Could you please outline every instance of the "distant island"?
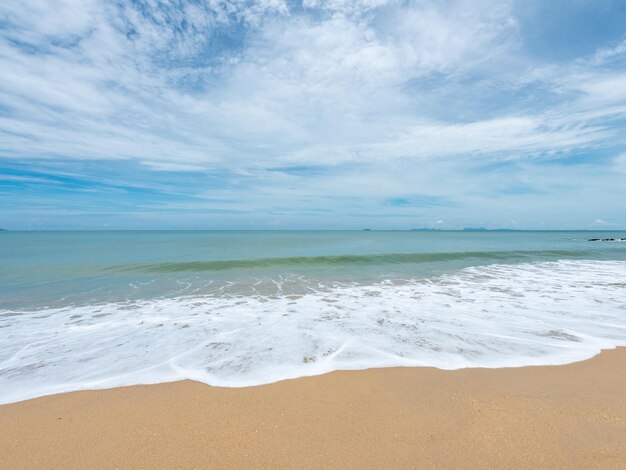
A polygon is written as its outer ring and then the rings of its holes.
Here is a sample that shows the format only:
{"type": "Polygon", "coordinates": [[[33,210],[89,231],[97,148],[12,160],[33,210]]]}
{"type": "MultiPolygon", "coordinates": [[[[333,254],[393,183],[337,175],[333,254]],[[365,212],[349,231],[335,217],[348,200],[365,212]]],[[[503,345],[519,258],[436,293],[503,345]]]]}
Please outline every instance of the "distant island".
{"type": "Polygon", "coordinates": [[[419,232],[425,231],[429,232],[438,231],[457,231],[474,232],[497,231],[504,232],[515,231],[519,231],[519,229],[502,228],[490,229],[483,227],[468,227],[461,229],[452,229],[430,228],[413,228],[409,231],[421,231],[419,232]]]}
{"type": "Polygon", "coordinates": [[[507,232],[520,231],[524,231],[519,229],[506,228],[502,228],[490,229],[482,227],[477,227],[479,228],[463,228],[463,231],[477,231],[481,232],[484,231],[507,232]]]}

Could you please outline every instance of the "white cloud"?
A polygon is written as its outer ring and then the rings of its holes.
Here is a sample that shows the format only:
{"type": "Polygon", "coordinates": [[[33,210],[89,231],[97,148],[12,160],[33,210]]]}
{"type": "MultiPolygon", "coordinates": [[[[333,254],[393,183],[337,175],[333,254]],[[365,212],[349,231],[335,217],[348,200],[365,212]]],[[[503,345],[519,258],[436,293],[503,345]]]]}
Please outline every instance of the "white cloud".
{"type": "MultiPolygon", "coordinates": [[[[284,2],[213,2],[204,11],[193,5],[183,9],[152,10],[149,16],[127,6],[118,10],[98,2],[64,3],[53,9],[45,2],[26,2],[26,7],[4,6],[4,14],[16,28],[6,30],[0,57],[4,71],[0,77],[0,99],[15,112],[0,123],[9,134],[2,147],[5,155],[37,156],[47,154],[78,158],[136,158],[143,161],[173,160],[178,164],[222,161],[232,166],[234,155],[245,166],[250,160],[267,165],[299,159],[314,142],[327,141],[322,147],[345,148],[338,160],[350,159],[366,134],[379,147],[393,137],[381,122],[402,118],[401,126],[415,127],[415,116],[404,118],[402,83],[415,77],[462,68],[506,27],[506,8],[473,9],[468,2],[456,2],[449,15],[434,5],[418,4],[407,11],[391,4],[384,13],[382,26],[375,27],[365,18],[338,14],[321,19],[295,15],[269,16],[264,23],[250,29],[251,39],[236,51],[221,50],[207,63],[180,67],[180,62],[197,57],[217,33],[220,24],[255,17],[256,23],[265,12],[288,13],[284,2]],[[39,50],[34,55],[10,44],[8,37],[39,50]],[[180,86],[180,81],[201,83],[198,91],[180,86]],[[184,21],[183,35],[174,27],[184,21]],[[70,16],[74,19],[63,27],[63,18],[70,16]],[[263,149],[263,162],[259,162],[259,149],[263,149]],[[72,48],[62,45],[74,41],[72,48]]],[[[347,3],[330,2],[322,7],[343,12],[347,3]]],[[[363,11],[375,6],[367,2],[350,7],[351,11],[363,11]]]]}
{"type": "MultiPolygon", "coordinates": [[[[78,158],[133,158],[148,162],[169,162],[174,165],[270,166],[284,164],[377,160],[505,153],[507,158],[558,151],[592,144],[607,137],[607,129],[582,122],[575,126],[560,124],[564,116],[573,119],[566,106],[560,116],[516,113],[463,123],[440,121],[428,117],[430,91],[406,85],[422,79],[441,81],[440,90],[466,74],[502,73],[500,62],[507,64],[516,44],[516,24],[507,3],[458,1],[443,6],[434,2],[419,2],[407,7],[395,2],[309,2],[304,5],[335,11],[322,19],[288,12],[285,2],[211,2],[202,10],[197,5],[153,11],[148,15],[127,6],[118,10],[101,2],[64,2],[54,9],[46,2],[26,2],[27,8],[4,6],[4,15],[20,28],[7,31],[0,55],[4,71],[0,77],[0,100],[15,111],[0,122],[8,134],[2,149],[4,155],[38,156],[47,154],[78,158]],[[208,63],[197,57],[219,34],[219,25],[254,18],[255,26],[248,27],[250,38],[233,52],[220,47],[208,63]],[[42,50],[35,55],[10,45],[9,35],[42,50]],[[182,87],[181,83],[199,83],[198,89],[182,87]],[[377,9],[376,21],[364,12],[377,9]],[[57,45],[74,40],[73,48],[57,45]],[[63,17],[73,18],[64,26],[63,17]],[[182,33],[174,26],[185,25],[182,33]]],[[[570,89],[607,106],[623,100],[622,75],[567,84],[570,89]]]]}
{"type": "MultiPolygon", "coordinates": [[[[310,198],[312,208],[324,196],[385,198],[400,194],[425,194],[484,203],[486,185],[470,172],[492,162],[520,162],[526,175],[517,182],[490,180],[491,187],[512,183],[550,191],[557,182],[569,188],[570,179],[614,185],[613,177],[599,171],[593,182],[574,167],[562,173],[539,169],[532,163],[624,143],[622,120],[626,117],[626,76],[621,62],[626,55],[623,41],[568,63],[541,63],[524,53],[513,2],[456,0],[407,2],[376,0],[307,0],[300,9],[280,0],[250,1],[157,2],[144,11],[124,2],[27,0],[0,4],[0,131],[0,157],[29,161],[37,158],[134,160],[157,172],[221,170],[244,176],[259,208],[266,210],[285,198],[310,198]],[[288,165],[307,166],[327,165],[337,170],[309,178],[264,170],[288,165]]],[[[242,201],[248,194],[201,188],[196,196],[242,201]]],[[[613,168],[622,173],[626,167],[623,156],[616,158],[613,168]]]]}

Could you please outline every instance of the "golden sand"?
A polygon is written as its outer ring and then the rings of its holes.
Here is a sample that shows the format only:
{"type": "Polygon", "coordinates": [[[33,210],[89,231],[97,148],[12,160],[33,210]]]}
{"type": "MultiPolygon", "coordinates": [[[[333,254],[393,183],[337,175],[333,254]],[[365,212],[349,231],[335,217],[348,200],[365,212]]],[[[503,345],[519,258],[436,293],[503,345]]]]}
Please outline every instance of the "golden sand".
{"type": "Polygon", "coordinates": [[[0,468],[30,468],[374,468],[582,468],[626,469],[626,349],[607,351],[589,361],[563,366],[531,367],[512,369],[472,369],[445,371],[428,368],[397,368],[335,373],[256,387],[235,389],[216,388],[191,381],[105,390],[68,393],[0,406],[0,468]]]}

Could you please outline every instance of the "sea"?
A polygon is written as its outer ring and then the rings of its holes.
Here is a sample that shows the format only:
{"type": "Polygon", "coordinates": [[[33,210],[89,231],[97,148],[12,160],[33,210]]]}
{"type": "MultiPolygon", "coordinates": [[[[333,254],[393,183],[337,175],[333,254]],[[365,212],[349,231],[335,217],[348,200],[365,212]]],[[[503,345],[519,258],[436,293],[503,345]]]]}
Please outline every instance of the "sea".
{"type": "Polygon", "coordinates": [[[425,366],[449,369],[475,367],[492,368],[571,363],[592,357],[602,350],[626,345],[626,241],[626,232],[524,231],[6,231],[0,232],[0,404],[62,392],[190,379],[221,387],[251,386],[334,371],[399,366],[425,366]]]}

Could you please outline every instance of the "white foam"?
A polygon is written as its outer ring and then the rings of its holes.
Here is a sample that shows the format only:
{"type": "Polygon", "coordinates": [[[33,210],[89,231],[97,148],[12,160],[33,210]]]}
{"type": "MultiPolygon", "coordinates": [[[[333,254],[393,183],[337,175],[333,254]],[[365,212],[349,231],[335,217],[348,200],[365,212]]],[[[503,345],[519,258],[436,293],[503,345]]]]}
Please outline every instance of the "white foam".
{"type": "Polygon", "coordinates": [[[21,312],[0,311],[0,402],[4,403],[65,391],[192,379],[219,386],[249,386],[337,370],[395,366],[431,366],[447,369],[470,367],[505,367],[568,363],[591,357],[603,349],[626,345],[626,261],[564,261],[521,265],[495,265],[464,269],[458,273],[430,280],[388,281],[368,286],[348,285],[325,286],[305,295],[195,296],[21,312]]]}

